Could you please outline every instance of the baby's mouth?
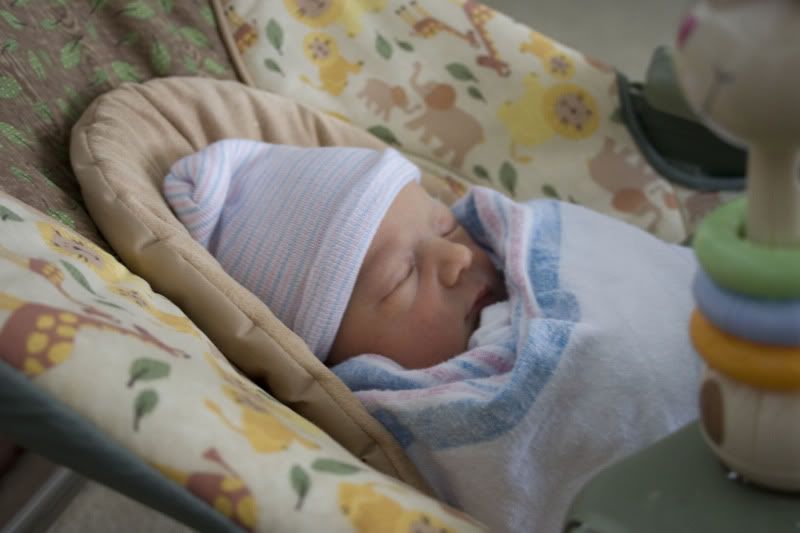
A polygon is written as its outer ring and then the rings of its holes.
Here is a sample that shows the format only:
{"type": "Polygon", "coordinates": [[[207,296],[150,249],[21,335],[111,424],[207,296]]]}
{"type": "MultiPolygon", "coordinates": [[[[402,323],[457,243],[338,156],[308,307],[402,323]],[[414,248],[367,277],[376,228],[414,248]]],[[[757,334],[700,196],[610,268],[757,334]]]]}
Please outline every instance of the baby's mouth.
{"type": "Polygon", "coordinates": [[[484,285],[477,293],[472,306],[467,316],[468,321],[472,326],[473,331],[478,328],[481,311],[490,304],[494,303],[491,290],[488,286],[484,285]]]}

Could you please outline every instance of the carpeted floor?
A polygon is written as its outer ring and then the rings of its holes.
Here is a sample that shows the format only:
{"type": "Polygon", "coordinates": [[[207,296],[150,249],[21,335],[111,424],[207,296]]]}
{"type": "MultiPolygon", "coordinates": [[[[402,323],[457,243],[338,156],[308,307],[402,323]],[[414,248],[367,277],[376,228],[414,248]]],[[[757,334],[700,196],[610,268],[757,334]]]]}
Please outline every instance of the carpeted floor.
{"type": "MultiPolygon", "coordinates": [[[[486,4],[567,45],[610,63],[633,79],[642,79],[652,50],[660,44],[671,44],[674,40],[679,17],[689,2],[685,0],[484,0],[486,4]]],[[[86,487],[50,529],[49,533],[96,533],[137,531],[155,533],[177,533],[190,531],[185,527],[127,498],[94,483],[87,483],[86,487]]],[[[426,0],[434,2],[446,0],[426,0]]]]}

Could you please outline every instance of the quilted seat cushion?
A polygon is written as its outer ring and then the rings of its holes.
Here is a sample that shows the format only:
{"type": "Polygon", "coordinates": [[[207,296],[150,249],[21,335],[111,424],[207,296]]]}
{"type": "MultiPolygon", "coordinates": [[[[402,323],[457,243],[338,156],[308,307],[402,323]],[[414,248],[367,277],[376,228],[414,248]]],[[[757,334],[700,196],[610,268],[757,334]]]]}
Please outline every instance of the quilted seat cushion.
{"type": "Polygon", "coordinates": [[[127,84],[100,97],[89,107],[72,131],[71,159],[89,211],[106,238],[128,266],[184,310],[238,368],[282,402],[321,427],[348,450],[377,469],[424,490],[424,482],[395,440],[364,408],[344,384],[311,353],[303,341],[278,320],[264,304],[230,277],[204,248],[194,240],[170,210],[160,193],[161,182],[174,161],[220,139],[235,137],[306,146],[344,145],[383,148],[383,144],[371,135],[334,118],[315,113],[287,99],[236,83],[195,78],[165,78],[141,84],[127,84]]]}

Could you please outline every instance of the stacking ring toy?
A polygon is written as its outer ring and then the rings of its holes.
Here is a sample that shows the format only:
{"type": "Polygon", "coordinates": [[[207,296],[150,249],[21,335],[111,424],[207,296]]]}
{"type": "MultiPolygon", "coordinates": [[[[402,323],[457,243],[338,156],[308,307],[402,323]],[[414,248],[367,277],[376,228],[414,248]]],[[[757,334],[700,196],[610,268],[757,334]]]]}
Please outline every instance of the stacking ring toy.
{"type": "Polygon", "coordinates": [[[737,381],[759,388],[783,391],[800,391],[800,347],[789,348],[759,344],[737,338],[716,328],[697,308],[693,313],[690,322],[690,334],[694,345],[699,354],[703,357],[709,366],[737,381]]]}
{"type": "Polygon", "coordinates": [[[782,300],[800,298],[800,248],[774,248],[760,245],[744,238],[744,225],[746,204],[743,198],[722,206],[705,218],[698,229],[693,246],[696,254],[703,268],[716,284],[729,290],[757,298],[776,299],[782,300]]]}
{"type": "Polygon", "coordinates": [[[773,300],[757,299],[731,292],[716,285],[704,271],[698,270],[693,283],[694,298],[700,311],[718,328],[726,333],[740,337],[750,341],[762,344],[800,347],[800,300],[773,300]]]}

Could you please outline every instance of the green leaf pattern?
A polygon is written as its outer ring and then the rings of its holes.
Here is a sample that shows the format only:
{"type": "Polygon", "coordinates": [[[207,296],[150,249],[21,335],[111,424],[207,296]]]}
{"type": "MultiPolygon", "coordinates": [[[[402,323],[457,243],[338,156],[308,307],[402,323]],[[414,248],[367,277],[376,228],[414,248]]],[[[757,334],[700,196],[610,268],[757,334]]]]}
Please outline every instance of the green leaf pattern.
{"type": "Polygon", "coordinates": [[[451,63],[446,66],[447,71],[455,78],[460,81],[469,81],[478,82],[478,80],[467,66],[461,63],[451,63]]]}
{"type": "Polygon", "coordinates": [[[144,77],[135,66],[123,61],[113,61],[111,64],[111,68],[119,80],[123,81],[134,82],[142,81],[144,77]]]}
{"type": "Polygon", "coordinates": [[[126,16],[144,20],[149,19],[157,13],[143,0],[134,0],[136,1],[129,2],[121,12],[126,16]]]}
{"type": "Polygon", "coordinates": [[[20,222],[24,220],[18,215],[12,211],[8,208],[0,204],[0,218],[3,222],[8,221],[20,222]]]}
{"type": "MultiPolygon", "coordinates": [[[[93,99],[123,82],[141,82],[156,76],[196,74],[208,77],[234,78],[228,56],[218,35],[216,17],[207,0],[186,3],[173,0],[8,0],[0,3],[0,144],[0,166],[11,186],[36,207],[54,219],[91,237],[97,233],[81,205],[69,206],[81,195],[69,170],[69,130],[93,99]]],[[[0,217],[11,220],[11,216],[0,210],[0,217]]]]}
{"type": "Polygon", "coordinates": [[[211,58],[206,56],[203,60],[203,68],[210,73],[217,75],[221,75],[225,73],[225,68],[220,64],[211,58]]]}
{"type": "Polygon", "coordinates": [[[209,43],[208,39],[205,34],[195,28],[186,26],[179,29],[179,34],[196,46],[201,47],[207,47],[209,43]]]}
{"type": "Polygon", "coordinates": [[[28,58],[31,68],[34,72],[38,79],[43,80],[47,78],[47,75],[45,71],[41,61],[33,50],[28,50],[28,58]]]}
{"type": "Polygon", "coordinates": [[[138,394],[134,402],[134,421],[133,425],[134,431],[138,431],[139,429],[141,419],[155,410],[159,400],[159,394],[153,389],[145,389],[138,394]]]}
{"type": "Polygon", "coordinates": [[[0,9],[0,16],[11,28],[19,30],[23,28],[24,24],[12,13],[6,10],[0,9]]]}
{"type": "Polygon", "coordinates": [[[499,173],[499,178],[502,185],[511,194],[512,198],[515,194],[517,182],[517,171],[510,163],[506,161],[501,166],[499,173]]]}
{"type": "Polygon", "coordinates": [[[76,282],[77,282],[85,289],[89,292],[96,295],[95,291],[91,287],[88,281],[80,270],[76,267],[70,263],[64,260],[60,261],[64,268],[76,282]]]}
{"type": "Polygon", "coordinates": [[[161,41],[155,41],[151,44],[150,53],[150,61],[153,68],[158,75],[166,75],[169,71],[171,60],[170,54],[166,46],[161,41]]]}
{"type": "Polygon", "coordinates": [[[371,127],[366,130],[382,140],[386,143],[392,145],[401,146],[400,142],[392,131],[388,128],[384,126],[380,125],[376,125],[371,127]]]}
{"type": "Polygon", "coordinates": [[[334,459],[324,458],[318,458],[313,461],[311,468],[316,471],[340,475],[348,475],[356,473],[363,470],[363,469],[357,466],[339,461],[334,459]]]}
{"type": "Polygon", "coordinates": [[[9,38],[5,40],[0,48],[0,54],[9,53],[13,53],[18,49],[19,45],[18,41],[13,38],[9,38]]]}
{"type": "Polygon", "coordinates": [[[15,78],[11,76],[4,75],[0,75],[0,98],[14,98],[19,95],[21,91],[21,87],[15,78]]]}
{"type": "Polygon", "coordinates": [[[81,39],[76,39],[76,40],[69,42],[62,47],[60,56],[62,66],[66,69],[70,69],[76,67],[81,61],[81,39]]]}
{"type": "Polygon", "coordinates": [[[268,69],[281,75],[284,75],[279,65],[273,59],[269,58],[268,58],[266,59],[265,60],[265,65],[268,69]]]}
{"type": "Polygon", "coordinates": [[[139,381],[151,381],[164,378],[168,376],[170,372],[170,367],[167,363],[154,359],[143,357],[132,362],[129,371],[129,380],[127,384],[129,388],[139,381]]]}
{"type": "Polygon", "coordinates": [[[18,179],[29,183],[33,182],[33,177],[29,174],[23,170],[16,166],[10,166],[10,172],[18,179]]]}
{"type": "Polygon", "coordinates": [[[282,28],[274,19],[270,19],[267,24],[266,28],[266,32],[267,38],[271,45],[277,50],[279,54],[282,54],[283,36],[283,32],[282,28]]]}
{"type": "Polygon", "coordinates": [[[295,510],[300,510],[311,487],[311,479],[302,467],[298,465],[293,465],[290,471],[290,482],[293,489],[297,495],[297,502],[295,506],[295,510]]]}
{"type": "Polygon", "coordinates": [[[389,41],[387,41],[379,32],[376,36],[375,48],[380,56],[387,60],[390,60],[393,52],[393,49],[389,41]]]}
{"type": "Polygon", "coordinates": [[[14,144],[19,145],[28,145],[29,141],[25,137],[22,132],[12,125],[5,122],[0,122],[0,133],[7,139],[14,144]]]}

